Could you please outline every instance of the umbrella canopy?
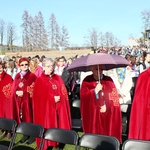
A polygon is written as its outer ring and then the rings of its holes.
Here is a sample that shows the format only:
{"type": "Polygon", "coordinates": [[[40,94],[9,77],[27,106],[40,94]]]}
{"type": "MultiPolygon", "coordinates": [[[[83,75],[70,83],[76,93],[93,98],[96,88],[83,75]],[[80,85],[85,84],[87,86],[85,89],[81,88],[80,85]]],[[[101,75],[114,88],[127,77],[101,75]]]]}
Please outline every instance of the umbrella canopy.
{"type": "Polygon", "coordinates": [[[124,57],[117,55],[102,53],[94,53],[96,54],[91,54],[75,59],[68,68],[69,71],[91,71],[90,66],[97,65],[101,65],[99,64],[103,65],[103,70],[107,70],[115,68],[124,67],[125,67],[130,64],[129,63],[124,57]]]}

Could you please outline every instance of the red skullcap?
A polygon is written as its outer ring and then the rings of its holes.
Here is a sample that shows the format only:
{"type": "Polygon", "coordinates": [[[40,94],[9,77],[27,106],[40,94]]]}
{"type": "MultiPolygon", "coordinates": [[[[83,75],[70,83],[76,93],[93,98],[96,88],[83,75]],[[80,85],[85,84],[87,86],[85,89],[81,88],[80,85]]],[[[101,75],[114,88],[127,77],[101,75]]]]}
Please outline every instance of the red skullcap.
{"type": "Polygon", "coordinates": [[[21,62],[26,61],[27,61],[29,65],[29,59],[27,57],[23,57],[19,59],[19,67],[21,63],[21,62]]]}

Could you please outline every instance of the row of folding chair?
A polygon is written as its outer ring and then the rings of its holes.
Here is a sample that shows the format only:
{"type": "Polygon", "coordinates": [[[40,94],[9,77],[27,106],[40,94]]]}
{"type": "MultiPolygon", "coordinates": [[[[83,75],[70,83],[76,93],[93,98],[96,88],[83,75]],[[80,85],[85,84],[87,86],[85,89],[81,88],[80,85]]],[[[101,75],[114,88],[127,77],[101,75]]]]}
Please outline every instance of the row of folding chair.
{"type": "Polygon", "coordinates": [[[37,137],[41,139],[39,146],[39,147],[35,148],[41,150],[43,146],[45,140],[49,140],[60,143],[66,144],[70,144],[75,146],[75,149],[80,149],[80,147],[85,147],[95,149],[104,149],[106,150],[111,148],[113,150],[118,150],[119,145],[119,141],[114,137],[100,135],[88,134],[83,134],[81,138],[79,139],[79,137],[76,131],[72,130],[68,130],[56,128],[51,128],[47,130],[44,133],[44,128],[40,125],[31,123],[23,122],[17,126],[17,124],[15,120],[3,118],[0,118],[0,128],[4,130],[12,131],[13,134],[12,139],[10,142],[9,146],[7,147],[3,145],[0,145],[0,149],[9,149],[7,150],[15,149],[16,146],[18,149],[22,149],[19,143],[15,143],[16,138],[17,134],[21,134],[33,137],[37,137]],[[79,140],[79,144],[78,145],[78,140],[79,140]],[[20,146],[19,148],[17,147],[20,146]]]}
{"type": "MultiPolygon", "coordinates": [[[[44,127],[40,125],[31,123],[23,122],[18,125],[17,126],[17,122],[15,120],[6,118],[0,118],[0,128],[2,131],[6,131],[11,132],[12,136],[10,140],[8,142],[7,140],[7,145],[3,145],[3,140],[0,144],[0,150],[11,150],[18,146],[20,146],[19,140],[18,142],[17,140],[17,135],[19,134],[28,136],[33,137],[41,138],[42,140],[44,132],[44,127]]],[[[41,147],[37,148],[40,149],[40,148],[41,147]]],[[[19,149],[18,147],[17,149],[19,149]]]]}
{"type": "Polygon", "coordinates": [[[119,143],[118,139],[114,138],[116,137],[108,136],[93,134],[83,134],[83,135],[80,140],[79,142],[79,146],[82,147],[88,148],[96,150],[120,150],[120,148],[123,150],[150,150],[150,141],[142,140],[129,139],[123,142],[122,148],[120,147],[120,143],[119,143]]]}
{"type": "MultiPolygon", "coordinates": [[[[43,145],[45,140],[48,140],[64,144],[67,144],[74,145],[76,149],[80,150],[81,146],[83,148],[88,148],[96,150],[119,150],[120,148],[120,143],[117,138],[116,138],[112,136],[108,136],[96,134],[83,134],[79,140],[79,136],[76,131],[72,130],[68,130],[56,128],[51,128],[44,131],[44,127],[40,125],[31,123],[24,122],[20,123],[17,127],[17,125],[16,121],[12,119],[0,118],[0,129],[6,130],[12,132],[12,137],[8,146],[4,145],[0,145],[0,150],[11,150],[16,148],[21,150],[22,149],[20,144],[16,142],[17,136],[17,134],[21,134],[41,139],[40,142],[39,146],[35,149],[42,150],[43,145]]],[[[150,141],[134,140],[128,140],[123,143],[122,150],[146,150],[150,149],[150,141]]]]}
{"type": "Polygon", "coordinates": [[[0,118],[0,129],[6,131],[8,131],[12,133],[12,137],[7,146],[2,144],[0,144],[0,150],[11,150],[17,148],[15,149],[20,149],[20,150],[25,148],[25,146],[19,143],[20,142],[15,139],[17,139],[17,135],[19,134],[36,138],[40,138],[40,142],[39,147],[36,147],[37,150],[42,150],[43,145],[45,140],[50,140],[56,142],[65,144],[69,144],[77,146],[78,144],[78,133],[73,130],[68,130],[56,128],[52,128],[48,129],[45,131],[43,126],[37,124],[25,122],[23,122],[18,125],[17,124],[15,120],[11,119],[4,118],[0,118]]]}

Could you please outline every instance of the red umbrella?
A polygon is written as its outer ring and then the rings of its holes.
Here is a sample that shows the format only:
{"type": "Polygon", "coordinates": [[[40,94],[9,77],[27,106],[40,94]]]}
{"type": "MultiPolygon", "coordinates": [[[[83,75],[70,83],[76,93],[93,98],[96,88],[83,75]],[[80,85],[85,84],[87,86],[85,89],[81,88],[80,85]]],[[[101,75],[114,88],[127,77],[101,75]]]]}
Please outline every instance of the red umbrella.
{"type": "Polygon", "coordinates": [[[75,59],[68,68],[69,71],[91,71],[90,66],[97,65],[101,65],[99,64],[103,65],[103,70],[107,70],[115,68],[124,67],[128,66],[129,64],[129,62],[122,56],[110,54],[102,53],[94,53],[96,54],[91,54],[75,59]]]}

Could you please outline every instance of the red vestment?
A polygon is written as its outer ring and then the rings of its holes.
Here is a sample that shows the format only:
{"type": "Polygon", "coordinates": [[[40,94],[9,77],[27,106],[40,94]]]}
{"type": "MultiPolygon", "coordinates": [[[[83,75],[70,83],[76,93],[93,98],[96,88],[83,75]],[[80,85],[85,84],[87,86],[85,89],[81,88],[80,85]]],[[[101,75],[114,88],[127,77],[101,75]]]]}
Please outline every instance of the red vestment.
{"type": "Polygon", "coordinates": [[[20,73],[16,74],[13,84],[12,89],[12,94],[11,98],[12,104],[13,114],[13,118],[17,121],[18,125],[21,121],[28,122],[33,122],[33,116],[32,103],[33,89],[36,78],[36,75],[32,73],[28,70],[28,71],[21,79],[21,77],[20,73]],[[23,95],[24,96],[20,97],[16,95],[16,91],[23,91],[23,95]],[[22,113],[22,117],[20,120],[20,113],[22,113]]]}
{"type": "Polygon", "coordinates": [[[9,75],[4,71],[0,74],[0,117],[12,118],[11,102],[10,99],[11,91],[13,80],[11,76],[9,75]]]}
{"type": "MultiPolygon", "coordinates": [[[[40,124],[44,126],[45,129],[52,128],[56,128],[71,129],[71,120],[70,109],[69,104],[67,91],[62,79],[61,78],[60,76],[55,74],[51,77],[48,76],[43,73],[36,81],[35,83],[33,95],[33,107],[34,119],[34,123],[40,124]],[[54,97],[55,96],[60,96],[60,101],[56,103],[55,104],[54,97]]],[[[44,148],[44,150],[49,146],[53,146],[56,147],[56,143],[54,142],[45,141],[44,148]]],[[[39,144],[39,142],[37,139],[37,144],[39,144]]]]}
{"type": "Polygon", "coordinates": [[[132,105],[130,118],[129,131],[129,138],[131,139],[146,140],[150,140],[150,68],[140,74],[137,81],[134,97],[132,105]]]}
{"type": "Polygon", "coordinates": [[[82,83],[80,92],[81,106],[81,113],[84,133],[88,133],[99,134],[114,136],[121,142],[122,140],[121,136],[122,134],[122,120],[120,107],[118,94],[115,86],[111,78],[103,75],[103,79],[100,81],[103,86],[103,93],[99,91],[99,99],[96,99],[95,91],[94,90],[96,86],[96,81],[93,77],[93,75],[90,75],[85,78],[82,83]],[[100,106],[104,105],[105,102],[106,104],[106,112],[101,114],[100,110],[100,106]]]}

